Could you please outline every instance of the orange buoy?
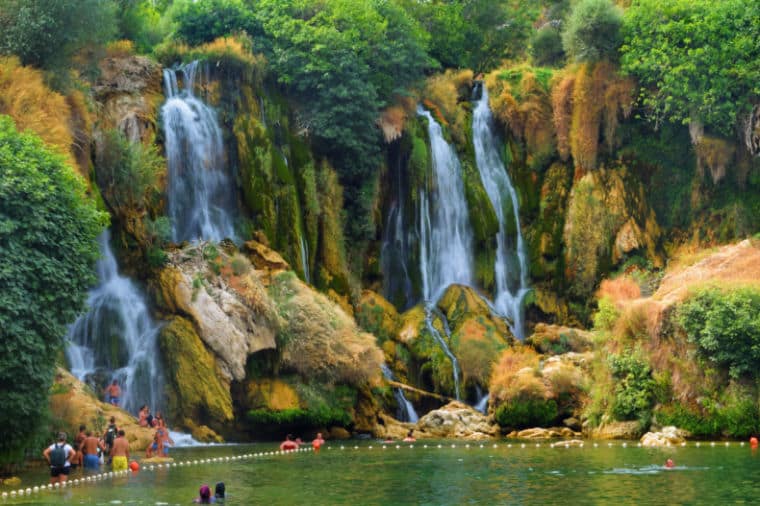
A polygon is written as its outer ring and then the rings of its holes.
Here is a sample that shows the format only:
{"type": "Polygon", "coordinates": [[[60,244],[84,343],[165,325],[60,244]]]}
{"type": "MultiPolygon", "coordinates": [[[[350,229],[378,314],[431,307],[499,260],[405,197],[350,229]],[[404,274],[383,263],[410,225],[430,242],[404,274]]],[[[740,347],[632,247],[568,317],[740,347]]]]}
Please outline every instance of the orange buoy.
{"type": "Polygon", "coordinates": [[[140,465],[139,467],[139,463],[135,461],[131,461],[129,465],[130,469],[134,472],[135,472],[139,471],[140,465]]]}
{"type": "Polygon", "coordinates": [[[754,437],[751,437],[749,441],[752,448],[757,448],[758,446],[758,438],[753,436],[754,437]]]}

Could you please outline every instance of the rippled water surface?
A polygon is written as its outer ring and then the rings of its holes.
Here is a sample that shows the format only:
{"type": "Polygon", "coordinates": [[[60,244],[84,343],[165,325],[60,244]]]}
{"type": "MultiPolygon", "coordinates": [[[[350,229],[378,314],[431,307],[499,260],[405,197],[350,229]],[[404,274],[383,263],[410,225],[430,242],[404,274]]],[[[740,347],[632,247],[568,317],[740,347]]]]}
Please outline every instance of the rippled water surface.
{"type": "MultiPolygon", "coordinates": [[[[99,482],[1,500],[0,504],[190,504],[201,484],[225,481],[229,495],[225,504],[262,505],[382,505],[411,504],[434,505],[498,504],[754,504],[760,497],[760,456],[746,446],[718,444],[656,450],[602,443],[596,448],[588,441],[583,448],[550,448],[544,443],[537,449],[534,442],[526,445],[501,443],[494,449],[492,445],[470,444],[468,449],[463,442],[432,443],[423,441],[413,445],[387,445],[386,450],[378,442],[333,443],[319,454],[301,453],[282,456],[266,456],[237,461],[208,463],[140,471],[134,475],[104,479],[99,482]],[[676,468],[666,471],[662,466],[667,457],[675,460],[676,468]]],[[[222,457],[273,450],[272,444],[175,449],[173,456],[178,461],[222,457]]],[[[44,469],[37,469],[22,475],[24,488],[47,482],[44,469]]],[[[73,472],[71,479],[81,476],[73,472]]]]}

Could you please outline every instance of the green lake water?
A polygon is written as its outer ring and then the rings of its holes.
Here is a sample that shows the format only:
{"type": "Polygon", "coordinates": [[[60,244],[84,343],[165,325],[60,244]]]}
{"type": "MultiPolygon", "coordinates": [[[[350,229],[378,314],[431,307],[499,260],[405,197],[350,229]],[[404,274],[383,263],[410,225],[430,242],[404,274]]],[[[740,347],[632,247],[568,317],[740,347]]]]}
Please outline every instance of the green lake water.
{"type": "MultiPolygon", "coordinates": [[[[496,449],[490,444],[470,443],[419,441],[412,446],[390,444],[384,450],[378,442],[332,443],[318,455],[310,452],[147,470],[81,485],[0,500],[0,504],[72,504],[127,505],[190,504],[200,485],[224,481],[228,491],[227,504],[250,505],[379,505],[604,504],[760,504],[760,454],[733,442],[727,449],[722,443],[664,449],[637,448],[633,442],[624,447],[617,441],[612,448],[601,442],[596,449],[590,441],[582,448],[549,448],[548,444],[526,443],[525,449],[518,443],[499,442],[496,449]],[[666,470],[662,465],[668,457],[674,460],[677,468],[666,470]]],[[[172,451],[177,461],[223,457],[275,450],[274,444],[182,448],[172,451]]],[[[22,474],[24,488],[48,482],[43,468],[22,474]]],[[[80,473],[72,473],[70,479],[81,477],[80,473]]]]}

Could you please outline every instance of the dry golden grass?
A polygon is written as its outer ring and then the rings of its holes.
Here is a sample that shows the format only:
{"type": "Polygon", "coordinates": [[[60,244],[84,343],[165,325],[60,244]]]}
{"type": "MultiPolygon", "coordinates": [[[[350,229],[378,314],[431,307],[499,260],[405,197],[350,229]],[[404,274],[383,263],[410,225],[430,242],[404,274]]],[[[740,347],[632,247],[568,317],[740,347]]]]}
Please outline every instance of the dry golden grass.
{"type": "Polygon", "coordinates": [[[459,107],[460,98],[468,96],[473,83],[473,72],[469,70],[461,70],[457,71],[449,69],[444,74],[438,74],[427,79],[423,90],[424,104],[436,117],[437,121],[447,126],[452,136],[456,142],[461,144],[465,142],[465,133],[467,129],[467,116],[463,109],[459,107]]]}
{"type": "Polygon", "coordinates": [[[503,401],[508,399],[517,392],[525,389],[538,391],[545,388],[540,379],[532,372],[528,374],[520,374],[525,368],[535,370],[539,363],[539,356],[532,348],[521,346],[507,349],[503,352],[498,361],[492,368],[489,390],[494,400],[503,401]],[[535,376],[535,380],[530,378],[535,376]]]}
{"type": "Polygon", "coordinates": [[[573,94],[573,108],[570,135],[570,146],[575,165],[575,180],[579,179],[587,172],[596,169],[603,102],[599,97],[603,97],[605,77],[604,72],[596,72],[595,67],[590,64],[583,64],[578,68],[573,94]]]}
{"type": "Polygon", "coordinates": [[[599,64],[597,68],[603,75],[607,75],[612,77],[606,84],[606,89],[604,95],[604,107],[603,112],[604,136],[608,150],[612,151],[617,143],[616,133],[620,117],[629,118],[634,102],[635,82],[632,78],[619,76],[613,68],[604,67],[608,64],[599,64]]]}
{"type": "Polygon", "coordinates": [[[390,143],[395,140],[401,137],[407,117],[407,113],[405,109],[398,105],[393,105],[382,111],[377,121],[377,124],[383,134],[384,139],[386,143],[390,143]]]}
{"type": "Polygon", "coordinates": [[[556,132],[557,148],[562,160],[566,161],[570,155],[570,130],[572,121],[573,101],[573,97],[576,78],[575,73],[569,72],[558,77],[552,89],[551,96],[554,128],[556,132]]]}
{"type": "Polygon", "coordinates": [[[135,55],[135,49],[134,42],[130,40],[116,40],[118,41],[113,41],[107,44],[106,49],[106,56],[113,58],[123,58],[135,55]]]}
{"type": "Polygon", "coordinates": [[[92,141],[93,121],[93,114],[85,96],[80,90],[72,90],[66,97],[66,101],[70,108],[71,112],[69,123],[70,130],[73,136],[73,140],[71,148],[73,154],[76,160],[79,171],[83,177],[88,178],[91,161],[90,156],[90,146],[92,141]]]}
{"type": "Polygon", "coordinates": [[[42,72],[33,68],[22,66],[16,57],[0,57],[0,114],[5,114],[13,118],[19,131],[29,130],[36,134],[47,144],[53,147],[67,157],[69,163],[73,166],[73,158],[70,151],[73,139],[69,123],[71,115],[69,104],[63,96],[49,89],[44,82],[42,72]]]}
{"type": "Polygon", "coordinates": [[[601,282],[600,287],[597,293],[597,298],[609,297],[612,302],[619,306],[623,302],[639,298],[642,294],[639,285],[631,278],[627,276],[620,276],[613,279],[606,279],[601,282]]]}

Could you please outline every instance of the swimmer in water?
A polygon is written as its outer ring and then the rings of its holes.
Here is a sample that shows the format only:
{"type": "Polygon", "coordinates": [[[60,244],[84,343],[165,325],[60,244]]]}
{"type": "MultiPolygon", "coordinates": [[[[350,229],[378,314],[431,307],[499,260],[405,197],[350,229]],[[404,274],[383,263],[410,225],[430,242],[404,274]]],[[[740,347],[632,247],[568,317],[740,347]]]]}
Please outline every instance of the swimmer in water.
{"type": "Polygon", "coordinates": [[[672,459],[668,458],[665,463],[664,466],[665,468],[670,469],[675,467],[674,461],[672,459]]]}
{"type": "Polygon", "coordinates": [[[293,440],[292,434],[288,434],[286,437],[286,440],[281,443],[280,448],[281,451],[291,451],[296,450],[300,447],[297,442],[293,440]]]}
{"type": "Polygon", "coordinates": [[[316,438],[312,441],[312,445],[313,451],[318,454],[321,447],[325,442],[325,441],[322,436],[322,432],[318,432],[320,433],[317,433],[316,438]]]}
{"type": "Polygon", "coordinates": [[[410,429],[407,434],[405,438],[404,437],[403,442],[414,442],[417,440],[416,439],[413,435],[413,429],[410,429]]]}

